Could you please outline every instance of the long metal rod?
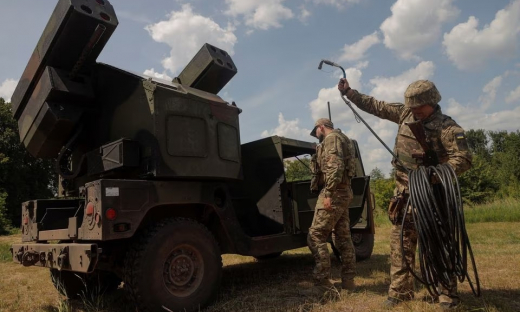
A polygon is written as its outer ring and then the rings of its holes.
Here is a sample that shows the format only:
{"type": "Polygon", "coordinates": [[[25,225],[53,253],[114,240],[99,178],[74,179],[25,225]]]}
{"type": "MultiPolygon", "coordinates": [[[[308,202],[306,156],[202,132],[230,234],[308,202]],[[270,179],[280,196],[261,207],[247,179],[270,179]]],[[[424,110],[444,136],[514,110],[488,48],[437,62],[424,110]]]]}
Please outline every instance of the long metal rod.
{"type": "Polygon", "coordinates": [[[347,106],[349,106],[357,118],[363,122],[364,124],[379,141],[388,151],[402,166],[406,168],[400,161],[390,148],[387,146],[377,134],[366,122],[357,112],[352,106],[350,101],[345,98],[340,92],[341,97],[347,106]]]}
{"type": "MultiPolygon", "coordinates": [[[[349,106],[358,121],[361,120],[364,124],[379,141],[403,168],[407,169],[407,168],[398,158],[393,152],[382,140],[377,134],[365,121],[357,112],[352,106],[350,101],[344,97],[340,90],[340,95],[343,100],[347,106],[349,106]]],[[[323,59],[320,63],[317,69],[321,69],[323,63],[324,63],[331,66],[340,68],[342,70],[343,76],[346,80],[346,73],[343,67],[338,64],[328,60],[323,59]]],[[[330,110],[329,113],[330,115],[330,110]]]]}

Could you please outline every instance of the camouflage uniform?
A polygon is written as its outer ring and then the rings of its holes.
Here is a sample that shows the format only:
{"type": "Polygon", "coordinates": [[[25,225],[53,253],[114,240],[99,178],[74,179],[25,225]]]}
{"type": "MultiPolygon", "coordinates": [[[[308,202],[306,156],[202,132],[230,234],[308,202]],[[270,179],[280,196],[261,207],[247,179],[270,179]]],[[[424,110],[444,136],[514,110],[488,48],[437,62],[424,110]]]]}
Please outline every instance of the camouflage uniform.
{"type": "MultiPolygon", "coordinates": [[[[348,98],[363,111],[398,124],[398,131],[395,143],[394,152],[402,163],[409,169],[416,169],[419,165],[416,159],[411,157],[413,153],[421,153],[422,149],[410,129],[405,123],[415,121],[411,108],[427,104],[433,106],[435,110],[429,117],[422,121],[427,139],[436,153],[440,163],[448,163],[454,168],[455,172],[459,175],[470,168],[472,157],[468,149],[464,131],[451,117],[443,114],[439,105],[440,95],[434,85],[428,81],[421,80],[411,84],[405,94],[405,105],[398,103],[388,103],[360,93],[354,90],[348,98]]],[[[404,227],[404,262],[401,254],[400,241],[401,224],[393,225],[391,233],[391,267],[390,271],[391,279],[389,290],[389,297],[405,300],[413,298],[414,282],[413,277],[407,269],[406,262],[414,269],[417,240],[417,232],[411,216],[411,210],[408,206],[404,227]]],[[[392,164],[396,169],[396,185],[395,194],[408,194],[408,182],[407,171],[394,158],[392,164]]],[[[453,286],[450,290],[442,289],[442,293],[439,299],[440,302],[458,302],[456,277],[452,276],[453,286]]],[[[402,213],[398,219],[402,221],[402,213]]]]}
{"type": "Polygon", "coordinates": [[[349,138],[337,129],[327,135],[321,144],[317,146],[317,151],[311,162],[312,171],[314,175],[313,182],[321,189],[315,209],[314,218],[307,238],[309,248],[316,261],[316,266],[313,272],[313,276],[316,284],[327,283],[330,277],[330,258],[327,243],[328,236],[332,233],[333,242],[341,254],[342,260],[341,276],[343,281],[353,281],[355,270],[355,252],[350,231],[348,207],[353,197],[350,180],[353,176],[355,171],[354,162],[354,150],[353,145],[349,138]],[[331,210],[325,210],[323,203],[324,198],[331,198],[331,210]]]}

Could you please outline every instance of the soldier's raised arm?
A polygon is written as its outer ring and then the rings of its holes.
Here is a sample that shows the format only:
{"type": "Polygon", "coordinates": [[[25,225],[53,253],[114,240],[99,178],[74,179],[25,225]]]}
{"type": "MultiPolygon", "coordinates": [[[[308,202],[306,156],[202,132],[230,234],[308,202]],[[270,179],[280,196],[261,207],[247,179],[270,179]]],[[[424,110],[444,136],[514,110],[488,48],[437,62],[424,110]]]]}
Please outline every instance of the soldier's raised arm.
{"type": "Polygon", "coordinates": [[[345,78],[341,78],[338,84],[338,88],[342,94],[347,96],[349,100],[353,102],[357,107],[366,112],[376,116],[380,118],[389,120],[398,124],[401,114],[405,108],[403,104],[399,103],[388,103],[384,101],[380,101],[371,96],[360,93],[356,90],[350,88],[348,82],[345,78]]]}
{"type": "Polygon", "coordinates": [[[455,171],[457,175],[459,175],[470,169],[472,166],[472,155],[470,151],[468,146],[467,141],[464,130],[457,124],[454,121],[450,120],[448,126],[443,129],[441,136],[441,140],[444,147],[448,155],[448,163],[452,166],[455,171]]]}
{"type": "Polygon", "coordinates": [[[341,183],[345,168],[343,150],[342,143],[340,139],[335,135],[329,135],[324,139],[323,146],[323,150],[325,162],[324,170],[325,182],[325,197],[330,198],[335,191],[339,183],[341,183]]]}

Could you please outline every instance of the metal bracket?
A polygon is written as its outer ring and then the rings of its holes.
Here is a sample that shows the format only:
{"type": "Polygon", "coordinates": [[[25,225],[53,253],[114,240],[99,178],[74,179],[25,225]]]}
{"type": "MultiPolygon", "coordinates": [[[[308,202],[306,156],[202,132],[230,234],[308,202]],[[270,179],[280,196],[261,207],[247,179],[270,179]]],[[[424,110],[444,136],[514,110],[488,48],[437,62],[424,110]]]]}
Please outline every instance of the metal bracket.
{"type": "Polygon", "coordinates": [[[145,91],[147,100],[150,108],[151,114],[154,114],[154,93],[157,86],[152,80],[152,77],[148,79],[143,81],[143,87],[145,91]]]}

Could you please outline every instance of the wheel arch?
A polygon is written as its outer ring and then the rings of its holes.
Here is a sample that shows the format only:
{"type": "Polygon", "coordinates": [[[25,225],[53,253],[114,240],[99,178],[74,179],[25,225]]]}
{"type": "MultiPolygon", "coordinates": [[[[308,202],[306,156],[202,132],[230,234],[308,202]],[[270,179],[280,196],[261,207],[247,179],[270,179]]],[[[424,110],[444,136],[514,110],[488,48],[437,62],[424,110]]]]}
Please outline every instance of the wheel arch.
{"type": "Polygon", "coordinates": [[[211,205],[200,203],[192,203],[184,204],[163,204],[155,205],[147,211],[138,228],[138,231],[142,230],[151,224],[168,218],[184,218],[194,220],[202,224],[207,227],[209,231],[213,234],[219,246],[222,253],[229,253],[235,250],[234,244],[228,233],[217,208],[211,205]]]}

